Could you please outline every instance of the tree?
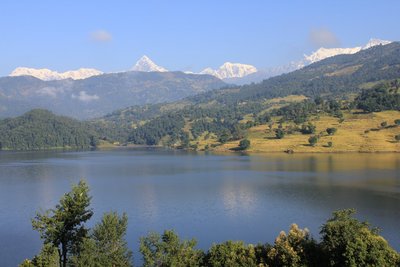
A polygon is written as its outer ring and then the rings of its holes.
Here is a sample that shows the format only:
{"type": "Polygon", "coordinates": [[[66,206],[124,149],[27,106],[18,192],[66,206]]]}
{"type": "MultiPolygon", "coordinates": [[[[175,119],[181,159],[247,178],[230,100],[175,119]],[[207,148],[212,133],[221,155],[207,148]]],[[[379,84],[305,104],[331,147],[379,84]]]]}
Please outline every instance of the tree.
{"type": "Polygon", "coordinates": [[[299,131],[303,134],[311,134],[315,133],[316,130],[316,126],[311,123],[307,123],[309,124],[303,124],[301,130],[299,131]]]}
{"type": "Polygon", "coordinates": [[[333,135],[337,132],[337,128],[331,127],[333,128],[327,128],[326,131],[329,135],[333,135]]]}
{"type": "Polygon", "coordinates": [[[308,141],[311,146],[315,146],[318,141],[318,137],[316,136],[311,136],[308,140],[308,141]]]}
{"type": "Polygon", "coordinates": [[[253,245],[246,245],[241,241],[228,241],[221,244],[213,244],[208,252],[207,257],[207,266],[217,267],[230,266],[234,267],[245,266],[256,266],[257,261],[256,256],[255,249],[253,245]]]}
{"type": "Polygon", "coordinates": [[[189,267],[202,266],[204,255],[202,251],[194,248],[198,242],[194,239],[187,241],[181,241],[177,235],[171,230],[166,230],[161,237],[158,233],[151,233],[147,236],[140,239],[140,252],[143,254],[144,267],[164,266],[189,267]]]}
{"type": "Polygon", "coordinates": [[[132,266],[132,252],[128,249],[126,240],[125,239],[128,221],[127,215],[124,213],[120,218],[116,212],[111,212],[103,215],[102,221],[95,226],[89,238],[86,238],[83,242],[80,254],[72,258],[73,265],[77,267],[84,267],[88,266],[93,267],[111,266],[128,267],[132,266]]]}
{"type": "MultiPolygon", "coordinates": [[[[275,241],[274,245],[268,253],[269,262],[271,266],[288,266],[292,267],[301,266],[310,266],[308,263],[307,249],[313,244],[315,247],[315,242],[310,237],[308,229],[300,229],[296,224],[292,224],[287,235],[284,231],[281,231],[275,241]]],[[[315,257],[315,254],[310,256],[315,257]]]]}
{"type": "Polygon", "coordinates": [[[32,225],[35,230],[39,231],[41,239],[43,239],[45,245],[51,245],[57,249],[59,257],[59,265],[65,267],[67,266],[68,258],[71,255],[78,254],[80,250],[80,246],[88,231],[85,226],[84,223],[92,217],[93,213],[89,207],[91,198],[88,194],[89,189],[85,181],[81,180],[77,185],[72,185],[72,190],[64,195],[54,209],[50,209],[43,213],[37,213],[35,217],[32,221],[32,225]]]}
{"type": "Polygon", "coordinates": [[[361,222],[354,218],[355,209],[347,209],[334,212],[332,217],[322,227],[321,233],[322,235],[322,246],[328,259],[330,266],[396,266],[399,262],[399,256],[396,251],[392,249],[384,238],[380,236],[375,228],[371,229],[367,222],[361,222]]]}
{"type": "Polygon", "coordinates": [[[249,148],[250,146],[250,141],[248,139],[244,139],[240,141],[239,144],[239,149],[241,150],[245,150],[249,148]]]}
{"type": "Polygon", "coordinates": [[[21,265],[20,263],[19,267],[54,267],[59,266],[59,258],[57,249],[51,244],[45,244],[42,248],[39,254],[35,256],[32,260],[25,260],[21,265]]]}
{"type": "Polygon", "coordinates": [[[275,132],[276,138],[278,139],[282,139],[285,135],[285,134],[284,130],[280,129],[276,129],[275,132]]]}

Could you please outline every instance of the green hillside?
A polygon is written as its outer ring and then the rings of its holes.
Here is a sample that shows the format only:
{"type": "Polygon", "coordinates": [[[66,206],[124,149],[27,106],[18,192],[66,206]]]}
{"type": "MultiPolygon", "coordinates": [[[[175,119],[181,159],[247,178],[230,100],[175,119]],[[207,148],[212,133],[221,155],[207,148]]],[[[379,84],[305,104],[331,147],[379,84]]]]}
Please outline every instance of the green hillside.
{"type": "Polygon", "coordinates": [[[0,150],[37,150],[59,148],[86,148],[95,147],[98,141],[97,135],[92,126],[87,123],[78,121],[70,118],[56,115],[46,110],[39,109],[35,109],[19,117],[0,120],[0,150]]]}
{"type": "MultiPolygon", "coordinates": [[[[260,83],[237,87],[228,87],[204,93],[173,103],[132,107],[117,111],[96,121],[104,130],[108,129],[106,136],[121,141],[128,141],[135,144],[160,145],[198,149],[220,149],[226,143],[236,143],[250,134],[253,126],[274,124],[273,128],[293,123],[292,129],[287,136],[292,132],[299,132],[303,124],[307,124],[316,118],[326,116],[339,120],[361,111],[366,113],[384,110],[398,110],[399,94],[398,90],[400,74],[400,42],[382,46],[376,46],[352,55],[340,55],[317,62],[297,71],[268,79],[260,83]]],[[[384,138],[393,141],[397,134],[394,132],[384,138]]],[[[395,146],[388,149],[391,151],[399,149],[395,146]]],[[[375,127],[367,124],[365,130],[375,127]]]]}

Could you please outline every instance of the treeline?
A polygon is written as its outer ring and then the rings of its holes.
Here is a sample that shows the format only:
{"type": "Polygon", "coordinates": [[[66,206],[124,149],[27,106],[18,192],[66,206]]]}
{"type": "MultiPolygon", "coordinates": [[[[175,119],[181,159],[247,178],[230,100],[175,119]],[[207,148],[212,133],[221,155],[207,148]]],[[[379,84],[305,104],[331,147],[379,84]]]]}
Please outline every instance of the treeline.
{"type": "MultiPolygon", "coordinates": [[[[292,224],[288,232],[281,231],[273,244],[246,244],[241,241],[229,241],[218,244],[214,244],[206,251],[196,248],[196,240],[181,240],[174,231],[169,230],[160,235],[156,233],[152,233],[140,239],[140,249],[143,259],[143,266],[175,266],[179,267],[190,266],[284,266],[345,266],[400,266],[400,256],[379,233],[377,229],[372,227],[366,222],[361,222],[353,217],[355,211],[351,209],[335,211],[332,216],[321,226],[321,242],[315,241],[308,230],[299,228],[296,224],[292,224]]],[[[91,229],[87,228],[85,224],[94,215],[90,205],[91,198],[88,193],[89,189],[85,181],[80,181],[78,185],[74,185],[71,192],[64,195],[56,207],[43,213],[38,213],[32,221],[33,228],[39,232],[43,241],[42,251],[31,260],[25,260],[20,266],[24,267],[47,266],[85,266],[89,267],[102,266],[133,266],[132,259],[132,253],[127,246],[126,235],[128,221],[126,213],[121,216],[114,212],[107,213],[103,216],[102,220],[91,229]]]]}
{"type": "Polygon", "coordinates": [[[57,148],[86,148],[95,147],[98,142],[97,134],[93,127],[88,123],[79,121],[63,116],[58,116],[46,110],[40,109],[35,109],[19,117],[0,120],[0,150],[35,150],[57,148]]]}

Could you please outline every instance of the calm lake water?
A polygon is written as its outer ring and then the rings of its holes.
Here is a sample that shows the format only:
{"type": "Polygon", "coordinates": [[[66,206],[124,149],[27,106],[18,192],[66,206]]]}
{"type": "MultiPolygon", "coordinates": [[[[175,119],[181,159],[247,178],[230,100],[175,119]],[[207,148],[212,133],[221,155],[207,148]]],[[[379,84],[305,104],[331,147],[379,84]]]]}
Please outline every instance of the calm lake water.
{"type": "Polygon", "coordinates": [[[52,208],[64,193],[70,190],[70,185],[83,177],[87,180],[91,190],[93,208],[95,213],[90,225],[99,220],[104,212],[110,211],[127,212],[129,219],[128,242],[133,251],[136,263],[142,261],[138,252],[139,237],[153,231],[161,232],[166,229],[173,229],[183,238],[197,238],[199,248],[207,249],[212,243],[228,240],[243,240],[249,243],[272,243],[281,230],[287,230],[293,222],[310,229],[314,237],[318,238],[319,228],[335,209],[356,208],[360,219],[368,221],[382,229],[382,234],[395,249],[400,250],[400,154],[378,154],[288,155],[284,154],[250,155],[221,155],[157,149],[128,149],[80,152],[0,152],[0,266],[15,266],[26,258],[30,258],[39,251],[41,244],[38,233],[32,230],[30,221],[38,210],[52,208]]]}

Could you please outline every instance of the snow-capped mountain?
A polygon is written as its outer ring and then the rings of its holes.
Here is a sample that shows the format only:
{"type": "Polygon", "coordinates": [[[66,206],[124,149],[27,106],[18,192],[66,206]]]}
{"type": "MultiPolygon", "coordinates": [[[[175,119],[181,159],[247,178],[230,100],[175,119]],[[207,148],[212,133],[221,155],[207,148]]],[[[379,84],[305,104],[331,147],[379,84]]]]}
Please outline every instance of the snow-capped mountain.
{"type": "Polygon", "coordinates": [[[221,79],[240,78],[244,77],[250,74],[257,72],[257,68],[251,65],[236,63],[226,62],[216,70],[215,70],[211,68],[207,68],[200,72],[200,74],[209,74],[221,79]]]}
{"type": "Polygon", "coordinates": [[[321,48],[319,49],[315,52],[308,56],[304,54],[304,59],[306,64],[310,64],[324,59],[330,57],[342,54],[353,54],[365,49],[367,49],[377,45],[385,45],[391,43],[391,41],[376,39],[370,39],[370,40],[365,46],[361,46],[350,48],[321,48]]]}
{"type": "Polygon", "coordinates": [[[45,81],[54,80],[59,80],[66,79],[70,78],[75,80],[84,79],[89,77],[103,74],[103,72],[95,69],[85,68],[81,68],[77,70],[68,71],[60,73],[61,72],[54,71],[47,69],[38,69],[23,67],[19,67],[12,71],[9,76],[32,76],[45,81]]]}
{"type": "Polygon", "coordinates": [[[167,72],[168,70],[163,67],[159,66],[153,62],[150,58],[145,55],[138,60],[132,69],[133,71],[152,72],[167,72]]]}

